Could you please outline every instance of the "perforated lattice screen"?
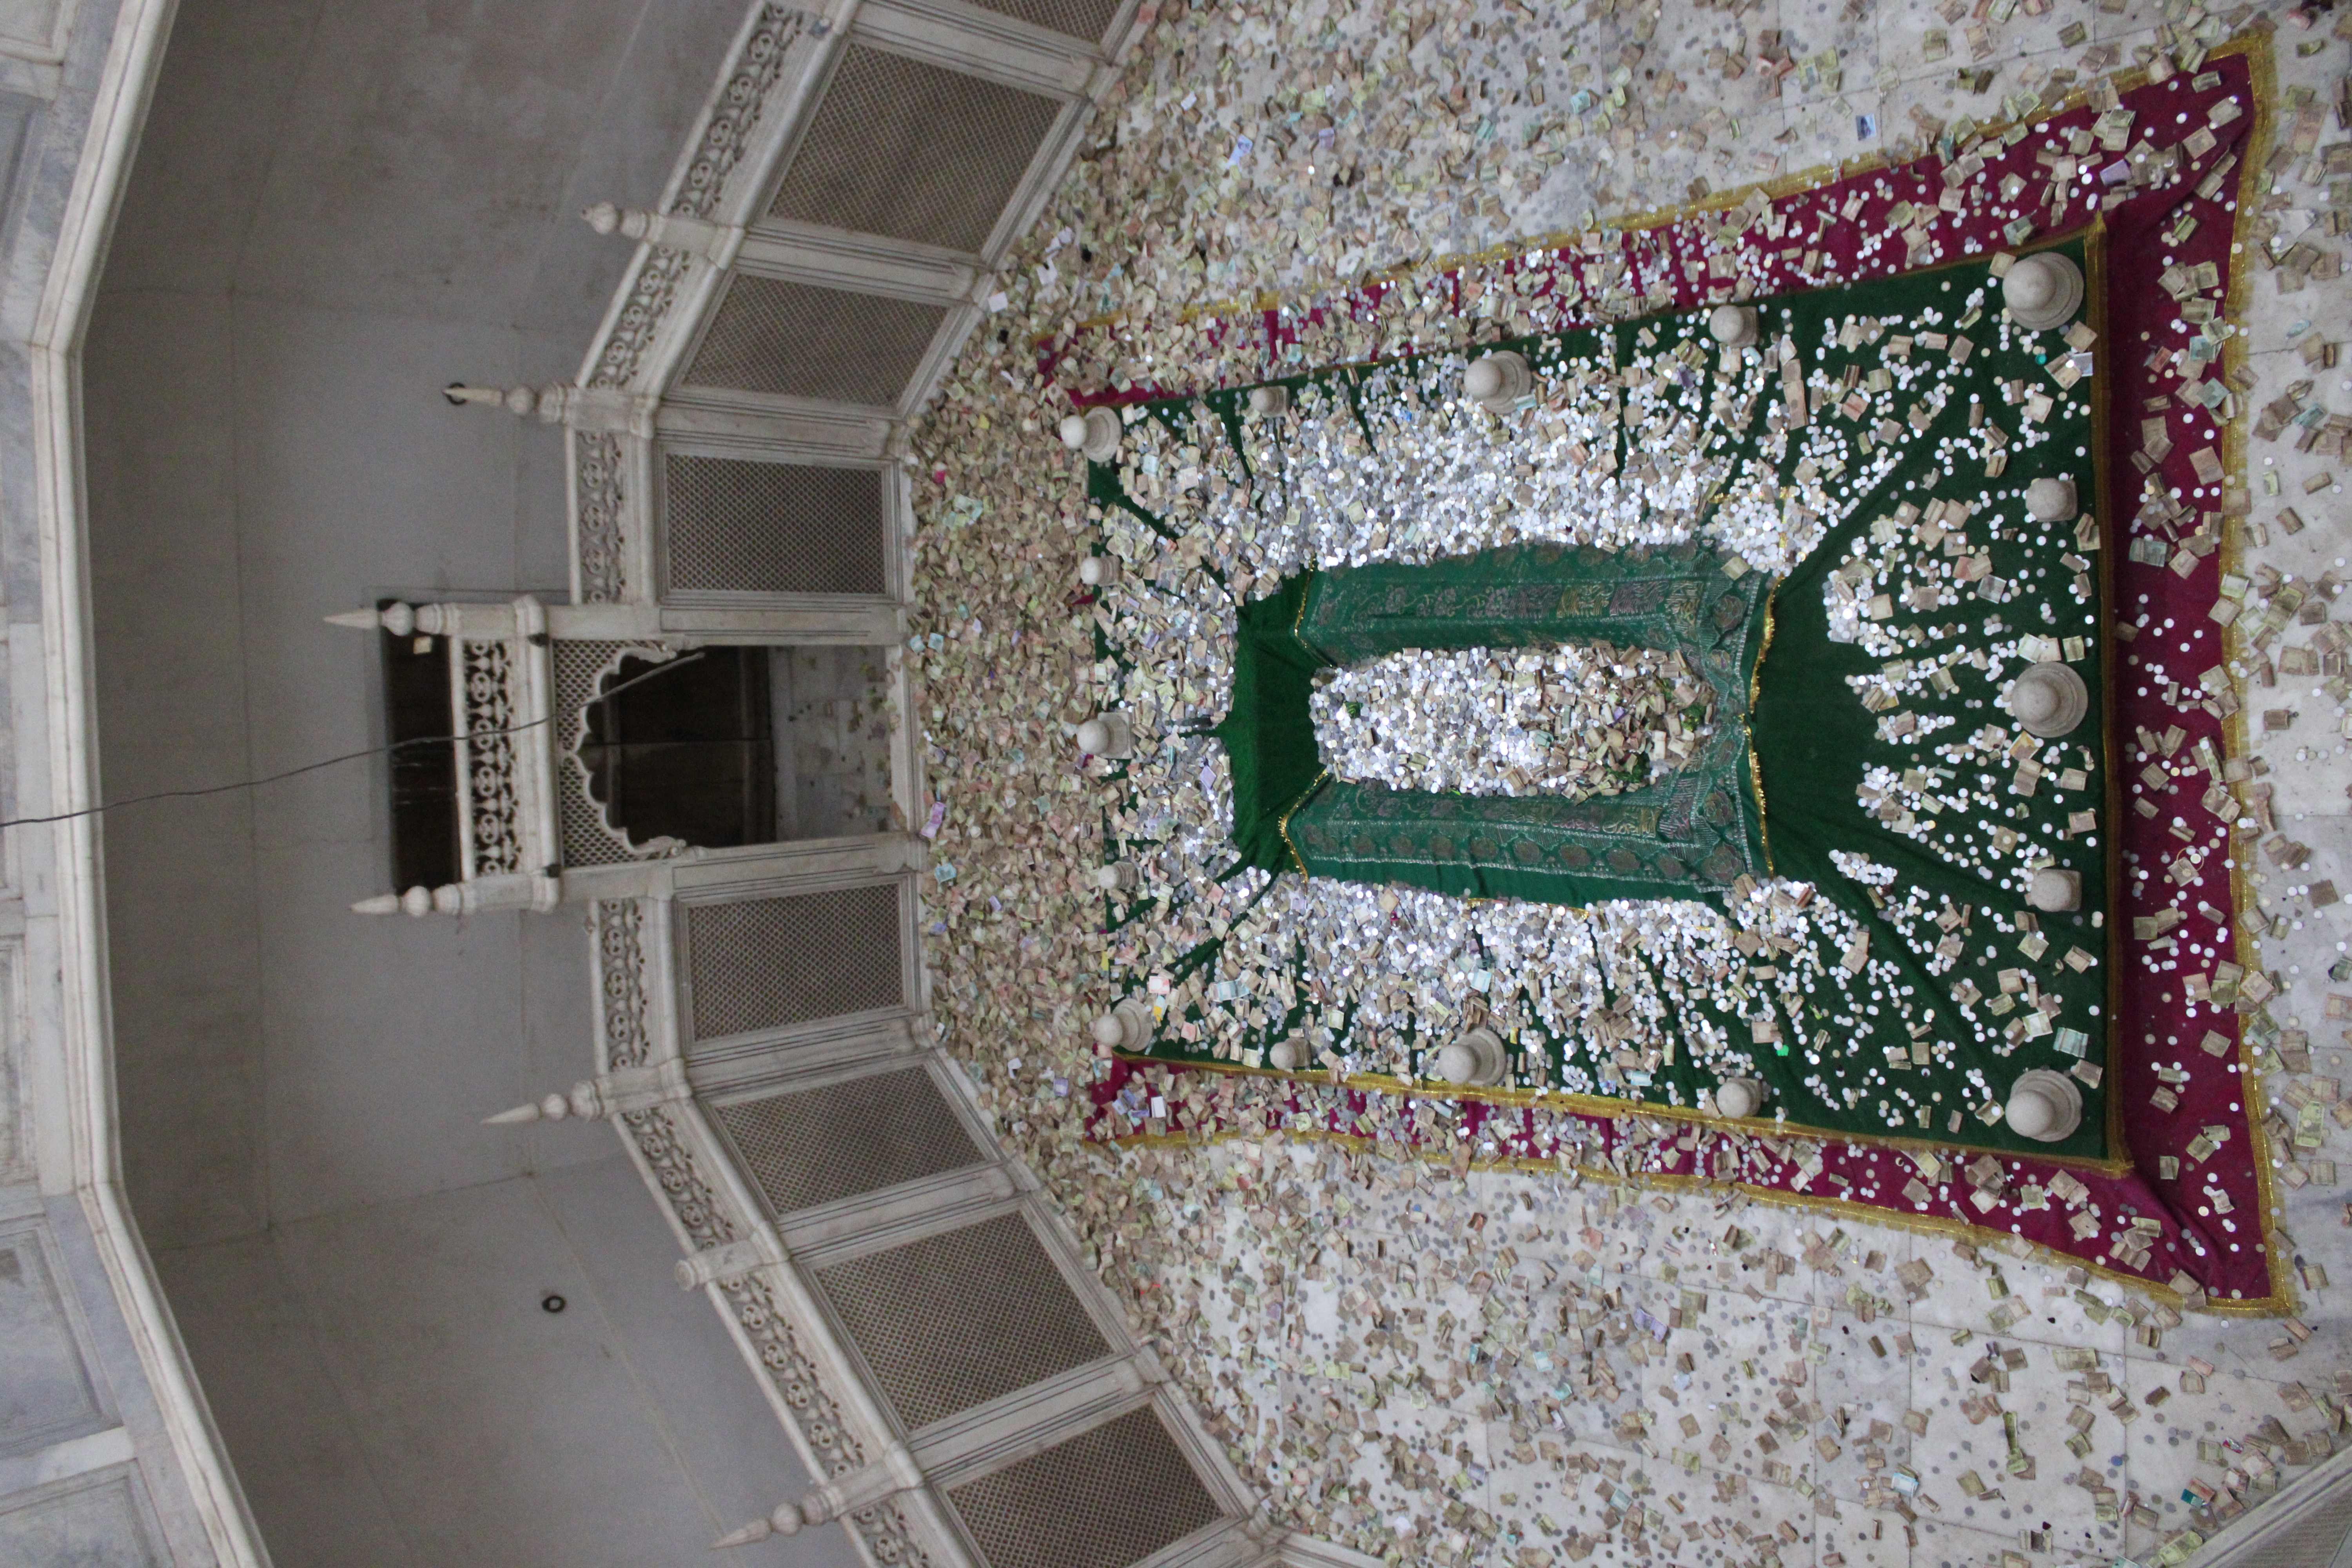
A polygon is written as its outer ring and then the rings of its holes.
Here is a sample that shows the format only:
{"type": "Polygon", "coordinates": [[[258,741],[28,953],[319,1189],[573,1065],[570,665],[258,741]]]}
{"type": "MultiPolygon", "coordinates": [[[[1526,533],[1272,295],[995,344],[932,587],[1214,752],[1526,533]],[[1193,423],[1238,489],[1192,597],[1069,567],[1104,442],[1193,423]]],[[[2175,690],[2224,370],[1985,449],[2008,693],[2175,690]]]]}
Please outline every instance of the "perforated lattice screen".
{"type": "Polygon", "coordinates": [[[1156,1415],[1145,1406],[1030,1458],[950,1491],[948,1498],[992,1568],[1123,1568],[1217,1519],[1218,1507],[1156,1415]]]}
{"type": "Polygon", "coordinates": [[[1066,35],[1099,42],[1118,7],[1118,0],[974,0],[981,7],[1066,35]]]}
{"type": "Polygon", "coordinates": [[[984,1159],[926,1070],[911,1068],[713,1108],[749,1173],[780,1215],[981,1163],[984,1159]]]}
{"type": "Polygon", "coordinates": [[[685,906],[694,1035],[706,1039],[904,1005],[898,892],[896,884],[880,884],[793,896],[685,906]]]}
{"type": "Polygon", "coordinates": [[[2341,1561],[2344,1549],[2352,1543],[2346,1531],[2352,1527],[2352,1492],[2315,1506],[2304,1516],[2237,1557],[2221,1559],[2234,1568],[2328,1568],[2341,1561]]]}
{"type": "Polygon", "coordinates": [[[918,369],[946,313],[939,305],[843,291],[740,273],[733,279],[686,377],[693,384],[893,407],[918,369]]]}
{"type": "Polygon", "coordinates": [[[980,252],[1061,109],[1050,99],[877,49],[852,45],[814,115],[771,207],[772,216],[976,253],[980,252]]]}
{"type": "Polygon", "coordinates": [[[558,811],[564,864],[572,867],[621,863],[634,858],[621,843],[601,826],[601,808],[586,793],[583,775],[573,756],[582,709],[593,694],[596,677],[624,645],[615,642],[557,640],[552,646],[558,811]]]}
{"type": "Polygon", "coordinates": [[[819,1280],[850,1337],[866,1358],[899,1419],[912,1430],[1110,1353],[1109,1348],[1030,1228],[1019,1216],[1008,1215],[891,1250],[862,1257],[820,1270],[819,1280]]]}
{"type": "Polygon", "coordinates": [[[667,582],[671,591],[881,595],[885,592],[883,476],[877,470],[670,454],[666,458],[667,582]]]}

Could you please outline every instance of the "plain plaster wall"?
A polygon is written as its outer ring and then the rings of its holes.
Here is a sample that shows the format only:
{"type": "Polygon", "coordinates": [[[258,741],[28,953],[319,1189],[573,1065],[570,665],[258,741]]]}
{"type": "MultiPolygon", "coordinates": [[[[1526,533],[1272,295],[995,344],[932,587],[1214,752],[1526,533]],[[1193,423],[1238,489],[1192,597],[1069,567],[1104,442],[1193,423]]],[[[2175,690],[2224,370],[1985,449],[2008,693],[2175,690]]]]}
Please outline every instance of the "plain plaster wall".
{"type": "MultiPolygon", "coordinates": [[[[675,1247],[625,1155],[299,1221],[261,1235],[163,1255],[158,1263],[222,1429],[278,1565],[562,1564],[564,1568],[640,1568],[709,1561],[708,1542],[804,1487],[773,1415],[708,1302],[646,1262],[675,1247]],[[551,1292],[565,1301],[561,1314],[541,1309],[551,1292]]],[[[730,1553],[751,1568],[848,1567],[856,1555],[836,1529],[730,1553]]]]}
{"type": "MultiPolygon", "coordinates": [[[[584,1076],[590,1066],[587,942],[579,914],[372,921],[346,908],[390,881],[383,768],[367,759],[247,791],[116,808],[104,824],[110,953],[126,1170],[137,1214],[277,1563],[444,1565],[698,1562],[711,1537],[808,1485],[772,1411],[710,1307],[669,1283],[677,1247],[605,1127],[483,1128],[479,1117],[584,1076]],[[574,1302],[561,1317],[540,1310],[550,1289],[574,1302]]],[[[108,800],[259,777],[381,743],[373,644],[320,619],[386,593],[561,593],[566,578],[562,446],[555,431],[442,399],[446,383],[570,380],[628,255],[575,216],[596,198],[653,205],[744,16],[743,0],[183,0],[107,268],[84,366],[102,774],[108,800]]],[[[831,1530],[763,1550],[769,1563],[850,1562],[847,1541],[831,1530]]]]}

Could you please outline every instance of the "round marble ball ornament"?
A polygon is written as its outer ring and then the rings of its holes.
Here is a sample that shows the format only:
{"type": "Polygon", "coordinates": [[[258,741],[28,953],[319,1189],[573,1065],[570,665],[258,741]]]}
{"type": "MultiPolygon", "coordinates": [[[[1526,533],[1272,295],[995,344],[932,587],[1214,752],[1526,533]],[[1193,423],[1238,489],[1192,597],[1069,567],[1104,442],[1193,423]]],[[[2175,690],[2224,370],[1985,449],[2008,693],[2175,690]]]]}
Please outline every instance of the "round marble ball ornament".
{"type": "Polygon", "coordinates": [[[2013,1084],[2005,1107],[2004,1117],[2011,1130],[2024,1137],[2044,1142],[2063,1142],[2079,1127],[2084,1110],[2081,1092],[2070,1078],[2048,1069],[2037,1068],[2021,1073],[2013,1084]]]}
{"type": "Polygon", "coordinates": [[[2002,704],[2029,733],[2043,739],[2058,738],[2073,731],[2087,715],[2089,692],[2080,675],[2063,663],[2043,663],[2031,666],[2011,682],[2002,698],[2002,704]]]}
{"type": "Polygon", "coordinates": [[[1435,1076],[1445,1082],[1462,1085],[1493,1085],[1502,1078],[1505,1067],[1505,1055],[1502,1041],[1492,1030],[1482,1026],[1467,1031],[1436,1053],[1435,1076]]]}
{"type": "Polygon", "coordinates": [[[1532,390],[1532,372],[1523,355],[1512,351],[1496,351],[1472,362],[1464,374],[1463,391],[1467,399],[1493,411],[1500,412],[1532,390]]]}
{"type": "Polygon", "coordinates": [[[1141,1051],[1150,1041],[1151,1023],[1149,1014],[1141,1004],[1130,997],[1121,1001],[1109,1012],[1096,1017],[1088,1032],[1097,1047],[1107,1050],[1141,1051]]]}
{"type": "Polygon", "coordinates": [[[2052,522],[2072,521],[2077,514],[2079,508],[2075,483],[2069,478],[2046,476],[2033,480],[2025,488],[2024,500],[2029,513],[2036,521],[2052,522]]]}
{"type": "Polygon", "coordinates": [[[2037,331],[2062,326],[2072,320],[2079,310],[2084,295],[2084,282],[2080,268],[2070,258],[2053,252],[2042,252],[2016,261],[2002,280],[2003,300],[2011,319],[2022,328],[2037,331]]]}
{"type": "Polygon", "coordinates": [[[1101,714],[1082,722],[1076,727],[1076,742],[1083,753],[1108,758],[1123,758],[1133,752],[1133,736],[1131,724],[1125,713],[1114,711],[1101,714]]]}
{"type": "Polygon", "coordinates": [[[1118,415],[1109,408],[1097,407],[1065,416],[1056,427],[1059,437],[1066,447],[1080,452],[1092,461],[1107,462],[1117,456],[1123,431],[1118,415]]]}
{"type": "Polygon", "coordinates": [[[1724,348],[1739,348],[1757,342],[1759,332],[1758,311],[1752,307],[1727,303],[1715,308],[1708,317],[1708,329],[1713,338],[1724,348]]]}
{"type": "Polygon", "coordinates": [[[2080,908],[2082,881],[2081,873],[2054,867],[2044,867],[2035,871],[2030,879],[2027,891],[2027,902],[2035,910],[2046,912],[2071,912],[2080,908]]]}
{"type": "Polygon", "coordinates": [[[1747,1078],[1732,1078],[1723,1080],[1715,1092],[1716,1108],[1719,1115],[1735,1120],[1753,1117],[1761,1108],[1766,1097],[1765,1086],[1758,1080],[1747,1078]]]}

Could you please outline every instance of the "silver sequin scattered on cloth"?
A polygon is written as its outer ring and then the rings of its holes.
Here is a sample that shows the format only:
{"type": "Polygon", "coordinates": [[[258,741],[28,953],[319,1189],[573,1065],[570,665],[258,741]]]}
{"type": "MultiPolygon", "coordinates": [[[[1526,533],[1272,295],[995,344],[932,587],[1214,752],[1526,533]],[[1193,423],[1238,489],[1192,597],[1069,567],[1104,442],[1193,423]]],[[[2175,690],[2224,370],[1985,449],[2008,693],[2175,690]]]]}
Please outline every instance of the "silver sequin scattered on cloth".
{"type": "Polygon", "coordinates": [[[1534,649],[1409,650],[1339,671],[1313,694],[1318,748],[1335,776],[1410,789],[1485,795],[1552,795],[1577,797],[1619,793],[1675,770],[1696,752],[1710,728],[1714,695],[1678,654],[1594,645],[1534,649]]]}

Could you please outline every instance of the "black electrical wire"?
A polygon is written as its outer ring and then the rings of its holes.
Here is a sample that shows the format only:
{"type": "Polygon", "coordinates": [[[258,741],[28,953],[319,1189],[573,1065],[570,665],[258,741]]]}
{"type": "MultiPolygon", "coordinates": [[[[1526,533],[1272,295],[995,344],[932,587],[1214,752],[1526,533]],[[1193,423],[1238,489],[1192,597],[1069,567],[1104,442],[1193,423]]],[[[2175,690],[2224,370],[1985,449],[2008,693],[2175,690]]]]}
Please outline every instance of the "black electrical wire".
{"type": "MultiPolygon", "coordinates": [[[[414,738],[338,756],[259,778],[199,788],[155,792],[62,814],[0,820],[0,828],[53,824],[102,814],[123,807],[165,800],[201,798],[268,785],[363,758],[391,754],[411,747],[449,745],[460,741],[474,742],[525,732],[551,721],[544,718],[509,728],[459,735],[414,738]]],[[[586,706],[594,706],[635,685],[703,658],[705,650],[698,649],[685,657],[666,662],[597,694],[586,706]]]]}

